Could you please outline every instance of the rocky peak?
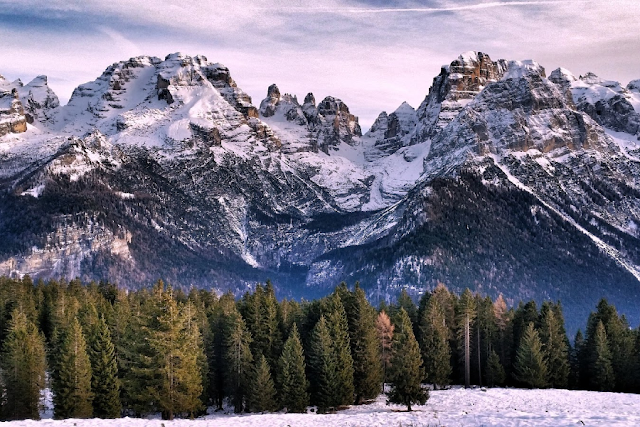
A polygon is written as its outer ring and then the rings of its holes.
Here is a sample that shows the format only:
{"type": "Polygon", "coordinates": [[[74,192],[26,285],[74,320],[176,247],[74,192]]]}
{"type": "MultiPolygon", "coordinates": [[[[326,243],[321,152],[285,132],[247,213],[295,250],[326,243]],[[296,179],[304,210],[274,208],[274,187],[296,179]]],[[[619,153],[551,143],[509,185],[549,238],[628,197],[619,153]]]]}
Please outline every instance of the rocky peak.
{"type": "Polygon", "coordinates": [[[328,153],[328,146],[337,146],[340,142],[344,142],[348,144],[353,144],[355,136],[362,136],[361,129],[358,122],[358,118],[350,113],[348,106],[338,98],[328,96],[318,105],[317,112],[322,118],[317,141],[319,148],[328,153]]]}
{"type": "Polygon", "coordinates": [[[22,104],[19,98],[18,90],[14,88],[9,91],[0,91],[0,137],[1,137],[9,133],[21,133],[27,131],[27,122],[22,104]]]}
{"type": "Polygon", "coordinates": [[[317,126],[320,122],[316,105],[315,97],[314,97],[313,93],[308,93],[305,97],[303,105],[302,110],[306,119],[310,126],[317,126]]]}
{"type": "Polygon", "coordinates": [[[488,84],[499,80],[508,68],[505,60],[492,61],[488,55],[481,52],[467,52],[462,54],[448,65],[443,66],[439,75],[434,79],[428,95],[417,110],[418,120],[416,131],[411,143],[418,143],[431,138],[452,121],[467,103],[471,100],[488,84]]]}
{"type": "Polygon", "coordinates": [[[288,121],[295,123],[302,126],[307,125],[307,121],[302,108],[299,103],[296,96],[286,93],[281,96],[279,89],[274,83],[268,89],[267,97],[260,103],[260,116],[267,118],[276,115],[281,115],[288,121]]]}
{"type": "Polygon", "coordinates": [[[489,85],[470,103],[461,112],[442,132],[435,137],[425,167],[435,169],[464,160],[464,152],[476,155],[501,154],[507,150],[525,152],[532,149],[545,153],[555,150],[608,149],[606,138],[601,128],[585,114],[575,110],[574,104],[567,100],[561,87],[544,77],[544,69],[532,61],[511,61],[509,65],[509,69],[500,80],[489,85]]]}
{"type": "Polygon", "coordinates": [[[25,111],[26,120],[30,123],[39,122],[44,123],[52,119],[54,115],[58,110],[60,103],[58,97],[48,85],[48,81],[47,76],[39,75],[26,85],[18,88],[18,92],[25,111]]]}
{"type": "Polygon", "coordinates": [[[270,117],[274,115],[276,110],[277,105],[280,100],[280,92],[276,84],[269,85],[267,97],[261,101],[259,112],[264,117],[270,117]]]}
{"type": "Polygon", "coordinates": [[[636,80],[634,80],[628,83],[627,87],[626,87],[628,91],[633,92],[640,93],[640,79],[636,80]]]}
{"type": "MultiPolygon", "coordinates": [[[[564,87],[568,87],[571,93],[573,101],[578,109],[586,113],[599,124],[607,128],[620,132],[625,132],[633,135],[640,134],[640,96],[627,88],[633,84],[625,88],[617,81],[604,80],[593,73],[588,73],[579,78],[563,83],[564,87]]],[[[553,81],[557,80],[555,76],[553,81]]]]}

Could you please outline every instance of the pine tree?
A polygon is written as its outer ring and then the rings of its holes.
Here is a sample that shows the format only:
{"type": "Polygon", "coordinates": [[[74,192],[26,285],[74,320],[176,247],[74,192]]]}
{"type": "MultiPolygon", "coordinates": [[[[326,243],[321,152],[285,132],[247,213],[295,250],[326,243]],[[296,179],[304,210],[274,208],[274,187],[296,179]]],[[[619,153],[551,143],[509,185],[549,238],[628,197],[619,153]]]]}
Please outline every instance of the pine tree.
{"type": "Polygon", "coordinates": [[[419,346],[414,334],[410,318],[403,307],[398,314],[398,319],[393,339],[390,378],[392,383],[391,388],[388,394],[389,402],[405,405],[410,412],[412,404],[424,405],[429,397],[428,390],[422,388],[421,381],[424,376],[419,346]]]}
{"type": "Polygon", "coordinates": [[[593,351],[590,362],[590,386],[593,390],[602,391],[611,391],[615,384],[615,380],[612,362],[612,356],[610,350],[606,332],[602,321],[598,321],[593,339],[593,351]]]}
{"type": "Polygon", "coordinates": [[[153,374],[153,381],[147,385],[147,390],[165,419],[173,419],[176,414],[188,414],[192,417],[202,406],[200,399],[202,392],[202,380],[200,366],[198,362],[202,349],[199,332],[197,325],[192,316],[194,312],[189,301],[186,306],[190,309],[180,309],[177,302],[172,293],[172,289],[168,288],[165,292],[161,289],[156,290],[153,299],[156,313],[155,318],[146,329],[147,337],[152,354],[147,367],[153,374]]]}
{"type": "Polygon", "coordinates": [[[337,376],[337,363],[335,354],[332,343],[332,338],[326,321],[324,315],[321,315],[320,319],[315,326],[311,337],[309,357],[309,366],[311,385],[311,400],[312,404],[316,405],[321,413],[337,406],[341,403],[341,396],[338,396],[338,392],[339,382],[337,376]]]}
{"type": "Polygon", "coordinates": [[[542,388],[547,386],[547,368],[541,342],[538,333],[534,327],[534,325],[531,321],[525,329],[516,354],[515,367],[515,379],[519,382],[528,387],[535,388],[542,388]]]}
{"type": "Polygon", "coordinates": [[[337,405],[351,405],[354,401],[354,371],[353,360],[351,354],[350,341],[346,314],[340,298],[338,294],[333,294],[330,298],[331,311],[327,318],[328,327],[331,337],[335,363],[337,387],[334,391],[337,399],[337,405]]]}
{"type": "Polygon", "coordinates": [[[60,349],[59,359],[56,365],[57,371],[53,382],[54,404],[54,414],[56,418],[90,418],[92,414],[92,405],[91,380],[92,374],[90,362],[87,352],[85,339],[79,322],[75,317],[71,324],[70,330],[66,333],[60,349]]]}
{"type": "Polygon", "coordinates": [[[248,389],[253,359],[250,349],[251,337],[240,314],[235,310],[225,316],[223,335],[223,367],[224,365],[223,377],[225,394],[231,399],[235,412],[241,412],[243,411],[248,389]]]}
{"type": "Polygon", "coordinates": [[[92,367],[92,393],[94,397],[92,404],[93,406],[93,416],[100,418],[117,418],[121,415],[120,388],[118,377],[118,369],[114,345],[111,340],[111,335],[103,316],[100,316],[92,339],[89,353],[92,367]]]}
{"type": "Polygon", "coordinates": [[[382,385],[382,367],[380,361],[378,341],[375,326],[376,315],[375,310],[366,299],[364,292],[357,284],[352,298],[351,311],[348,315],[349,319],[349,331],[354,371],[353,376],[355,399],[357,405],[365,400],[375,398],[380,394],[382,385]]]}
{"type": "Polygon", "coordinates": [[[422,314],[419,325],[420,339],[420,346],[426,375],[425,378],[426,382],[434,384],[435,387],[448,385],[451,372],[451,363],[450,365],[451,353],[448,338],[448,329],[446,323],[444,312],[436,298],[430,298],[425,307],[422,314]]]}
{"type": "Polygon", "coordinates": [[[4,391],[5,400],[2,413],[2,419],[13,420],[29,418],[34,419],[40,419],[39,413],[40,405],[40,393],[45,385],[45,360],[44,337],[38,331],[34,324],[19,309],[15,309],[12,314],[6,338],[3,343],[0,361],[0,385],[5,386],[0,392],[4,391]]]}
{"type": "Polygon", "coordinates": [[[586,388],[585,381],[586,372],[585,367],[586,367],[585,360],[585,341],[581,330],[578,330],[574,339],[574,346],[571,352],[571,362],[570,387],[573,389],[582,389],[586,388]]]}
{"type": "Polygon", "coordinates": [[[275,387],[266,358],[263,354],[254,367],[247,396],[247,402],[248,410],[252,412],[260,412],[273,411],[277,410],[276,395],[276,391],[275,387]]]}
{"type": "Polygon", "coordinates": [[[493,350],[492,350],[487,361],[487,378],[488,386],[491,387],[504,385],[506,378],[505,370],[500,361],[498,354],[493,350]]]}
{"type": "Polygon", "coordinates": [[[306,368],[303,350],[297,328],[296,324],[294,323],[289,337],[285,343],[282,355],[279,361],[280,402],[286,408],[287,412],[291,412],[304,413],[309,404],[308,383],[305,371],[306,368]]]}
{"type": "Polygon", "coordinates": [[[395,327],[392,323],[388,315],[383,311],[381,311],[376,318],[376,331],[378,339],[380,351],[380,358],[383,370],[383,382],[387,382],[387,373],[390,367],[390,363],[392,352],[392,342],[394,329],[395,327]]]}
{"type": "Polygon", "coordinates": [[[558,316],[556,309],[546,301],[541,307],[540,316],[540,337],[546,357],[548,372],[548,386],[556,388],[567,388],[570,370],[569,361],[569,355],[566,334],[558,316]]]}

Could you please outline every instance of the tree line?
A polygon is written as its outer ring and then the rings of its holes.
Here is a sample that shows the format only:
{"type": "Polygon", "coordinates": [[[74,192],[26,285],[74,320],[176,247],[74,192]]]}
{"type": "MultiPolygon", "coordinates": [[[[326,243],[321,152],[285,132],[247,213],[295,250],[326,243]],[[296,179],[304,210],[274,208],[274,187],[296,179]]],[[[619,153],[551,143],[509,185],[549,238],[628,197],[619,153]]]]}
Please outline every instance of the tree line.
{"type": "Polygon", "coordinates": [[[161,412],[165,419],[203,415],[208,407],[232,406],[236,412],[261,412],[270,411],[305,412],[310,405],[324,413],[377,398],[386,382],[388,401],[408,406],[425,403],[429,396],[426,383],[440,389],[454,384],[500,386],[572,388],[640,392],[640,334],[603,299],[589,317],[584,335],[579,330],[572,347],[566,335],[561,303],[544,302],[539,309],[533,300],[508,309],[504,299],[483,297],[468,290],[458,297],[441,284],[415,303],[404,290],[394,304],[373,308],[357,283],[351,290],[342,282],[329,296],[313,301],[277,300],[272,284],[258,285],[238,299],[231,292],[220,296],[214,292],[194,289],[187,293],[158,282],[148,289],[128,291],[106,282],[82,284],[79,280],[36,282],[26,276],[22,279],[0,278],[0,416],[4,419],[40,418],[42,389],[51,387],[55,418],[113,418],[161,412]]]}

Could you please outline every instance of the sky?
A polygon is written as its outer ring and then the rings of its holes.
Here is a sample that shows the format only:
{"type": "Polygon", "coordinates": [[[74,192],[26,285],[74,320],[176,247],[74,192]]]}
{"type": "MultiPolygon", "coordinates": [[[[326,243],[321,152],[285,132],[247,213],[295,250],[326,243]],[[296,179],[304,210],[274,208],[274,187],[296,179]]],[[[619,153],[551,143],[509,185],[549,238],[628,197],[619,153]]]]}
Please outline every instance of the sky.
{"type": "Polygon", "coordinates": [[[363,129],[368,128],[381,111],[393,112],[404,100],[417,109],[440,69],[466,51],[482,51],[497,59],[518,60],[535,59],[550,72],[561,65],[577,75],[592,71],[601,77],[626,83],[640,77],[640,0],[427,0],[423,1],[383,0],[186,0],[0,0],[0,74],[11,80],[21,78],[25,83],[37,75],[47,74],[50,85],[64,104],[78,84],[96,79],[109,64],[138,55],[164,56],[179,51],[193,56],[200,54],[228,66],[234,81],[258,103],[266,96],[268,85],[276,83],[282,93],[293,93],[301,100],[311,91],[318,101],[328,95],[342,99],[359,118],[363,129]]]}

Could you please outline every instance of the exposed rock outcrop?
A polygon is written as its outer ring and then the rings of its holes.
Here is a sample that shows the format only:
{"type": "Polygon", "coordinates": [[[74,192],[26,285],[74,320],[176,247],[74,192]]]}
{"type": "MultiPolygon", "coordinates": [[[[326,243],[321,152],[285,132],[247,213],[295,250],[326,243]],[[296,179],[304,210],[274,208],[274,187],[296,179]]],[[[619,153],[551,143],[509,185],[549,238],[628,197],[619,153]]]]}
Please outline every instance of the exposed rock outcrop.
{"type": "Polygon", "coordinates": [[[0,137],[10,133],[19,133],[26,132],[27,128],[27,121],[22,104],[19,99],[18,91],[15,88],[10,91],[0,91],[0,137]]]}

